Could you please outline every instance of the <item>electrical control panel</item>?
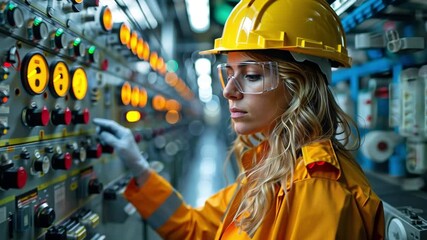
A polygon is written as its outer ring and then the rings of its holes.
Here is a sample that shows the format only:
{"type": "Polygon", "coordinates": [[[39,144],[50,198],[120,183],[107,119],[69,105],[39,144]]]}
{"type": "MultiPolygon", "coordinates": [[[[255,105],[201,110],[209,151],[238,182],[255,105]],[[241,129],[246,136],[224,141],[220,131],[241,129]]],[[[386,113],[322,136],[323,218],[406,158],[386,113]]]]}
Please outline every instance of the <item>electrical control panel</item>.
{"type": "Polygon", "coordinates": [[[142,235],[143,224],[121,195],[129,177],[127,171],[114,153],[111,146],[102,146],[96,136],[96,129],[91,120],[98,117],[112,119],[132,129],[140,148],[171,162],[181,160],[179,149],[190,145],[188,134],[188,124],[199,117],[193,109],[195,105],[192,92],[181,77],[174,73],[166,72],[165,61],[160,51],[156,50],[129,19],[121,17],[115,18],[111,7],[120,7],[113,4],[101,5],[99,1],[55,0],[40,1],[18,0],[14,1],[0,1],[0,239],[28,240],[33,239],[118,239],[124,230],[117,231],[119,223],[131,226],[128,237],[142,235]],[[153,141],[160,137],[177,146],[175,153],[165,153],[163,147],[154,146],[153,141]]]}

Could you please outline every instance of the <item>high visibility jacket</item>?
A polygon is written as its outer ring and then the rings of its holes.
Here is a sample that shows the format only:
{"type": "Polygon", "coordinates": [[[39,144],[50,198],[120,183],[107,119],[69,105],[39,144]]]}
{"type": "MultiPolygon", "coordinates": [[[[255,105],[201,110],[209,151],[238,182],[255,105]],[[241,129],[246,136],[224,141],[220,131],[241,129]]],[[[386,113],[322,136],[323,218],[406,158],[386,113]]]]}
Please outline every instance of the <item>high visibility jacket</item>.
{"type": "MultiPolygon", "coordinates": [[[[260,240],[271,239],[325,240],[334,239],[376,239],[384,239],[384,215],[382,203],[378,196],[373,192],[361,168],[353,161],[336,155],[330,140],[311,144],[303,147],[302,152],[294,172],[293,182],[287,184],[287,194],[284,188],[278,186],[272,207],[268,212],[264,220],[252,238],[260,240]]],[[[193,208],[186,204],[181,197],[167,181],[152,171],[141,186],[136,185],[135,180],[131,180],[126,189],[125,196],[136,208],[142,217],[165,239],[231,239],[235,240],[244,239],[250,239],[247,234],[237,229],[232,221],[243,196],[238,183],[230,185],[208,199],[202,208],[193,208]]],[[[260,149],[264,149],[261,145],[245,153],[242,160],[245,167],[245,161],[251,161],[252,154],[258,154],[260,149]]]]}

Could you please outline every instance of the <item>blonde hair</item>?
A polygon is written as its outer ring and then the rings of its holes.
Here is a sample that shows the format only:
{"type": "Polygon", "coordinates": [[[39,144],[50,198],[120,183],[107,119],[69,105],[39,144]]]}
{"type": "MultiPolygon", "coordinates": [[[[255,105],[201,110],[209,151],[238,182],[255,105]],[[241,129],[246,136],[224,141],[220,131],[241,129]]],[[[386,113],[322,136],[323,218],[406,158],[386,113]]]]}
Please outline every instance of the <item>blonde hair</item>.
{"type": "MultiPolygon", "coordinates": [[[[352,158],[347,147],[354,126],[357,137],[353,150],[359,147],[359,134],[354,122],[337,104],[329,88],[324,76],[316,65],[307,61],[302,63],[294,61],[287,51],[257,51],[247,52],[249,56],[260,61],[274,61],[278,63],[280,78],[292,97],[288,107],[276,121],[276,125],[267,139],[269,148],[267,153],[260,162],[253,158],[253,167],[247,170],[242,169],[238,176],[237,181],[241,183],[244,178],[247,182],[242,186],[243,196],[242,201],[234,218],[237,226],[252,236],[264,220],[265,216],[272,206],[275,195],[276,187],[280,184],[286,191],[286,182],[292,183],[294,170],[302,147],[310,143],[324,139],[331,139],[336,152],[352,158]],[[339,133],[337,129],[342,129],[339,133]]],[[[234,142],[231,150],[239,161],[245,151],[253,147],[251,143],[251,138],[258,138],[254,135],[248,136],[239,135],[234,142]]]]}

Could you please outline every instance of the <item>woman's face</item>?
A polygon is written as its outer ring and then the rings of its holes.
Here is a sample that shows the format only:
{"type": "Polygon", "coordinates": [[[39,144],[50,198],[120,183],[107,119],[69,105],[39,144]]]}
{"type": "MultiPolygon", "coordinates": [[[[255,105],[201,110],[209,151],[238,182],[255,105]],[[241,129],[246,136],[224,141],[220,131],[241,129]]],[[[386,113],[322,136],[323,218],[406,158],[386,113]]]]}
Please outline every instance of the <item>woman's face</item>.
{"type": "MultiPolygon", "coordinates": [[[[231,116],[233,123],[234,129],[238,134],[245,135],[261,132],[268,136],[275,124],[274,120],[278,118],[287,108],[291,98],[289,93],[285,88],[283,82],[279,81],[278,87],[276,89],[259,94],[243,94],[239,92],[234,83],[234,81],[229,81],[223,91],[223,96],[228,99],[231,116]]],[[[233,63],[257,61],[257,60],[250,57],[244,52],[228,52],[228,63],[233,63]]],[[[238,69],[231,69],[231,71],[238,72],[238,69]]]]}

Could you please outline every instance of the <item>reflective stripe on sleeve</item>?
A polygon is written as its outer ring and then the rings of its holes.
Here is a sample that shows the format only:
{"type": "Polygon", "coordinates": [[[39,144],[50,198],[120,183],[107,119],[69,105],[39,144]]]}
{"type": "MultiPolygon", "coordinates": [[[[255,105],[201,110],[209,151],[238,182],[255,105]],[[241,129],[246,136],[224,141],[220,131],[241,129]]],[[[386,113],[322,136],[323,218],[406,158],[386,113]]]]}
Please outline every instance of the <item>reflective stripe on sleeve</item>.
{"type": "Polygon", "coordinates": [[[179,197],[175,191],[174,190],[171,194],[165,201],[150,217],[146,219],[149,224],[153,229],[157,229],[165,224],[167,221],[176,211],[183,203],[183,200],[179,197]]]}

